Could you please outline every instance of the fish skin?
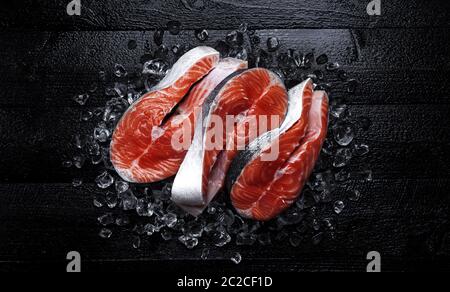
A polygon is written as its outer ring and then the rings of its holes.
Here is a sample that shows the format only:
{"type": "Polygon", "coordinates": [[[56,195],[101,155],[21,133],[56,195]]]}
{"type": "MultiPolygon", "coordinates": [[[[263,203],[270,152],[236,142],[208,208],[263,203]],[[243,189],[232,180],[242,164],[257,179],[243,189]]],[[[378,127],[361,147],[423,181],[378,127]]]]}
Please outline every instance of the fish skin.
{"type": "Polygon", "coordinates": [[[268,177],[273,177],[275,168],[286,160],[289,154],[298,146],[300,141],[306,133],[307,125],[312,102],[313,89],[314,85],[311,79],[308,79],[289,90],[289,105],[287,114],[285,119],[279,128],[268,132],[262,135],[249,144],[245,151],[241,151],[233,161],[226,179],[227,189],[230,190],[245,167],[254,160],[263,153],[275,143],[283,144],[283,148],[280,148],[280,153],[275,161],[257,161],[260,165],[261,169],[265,169],[265,173],[267,173],[268,177]],[[280,136],[291,130],[295,140],[290,143],[281,143],[280,136]],[[295,127],[295,132],[291,128],[295,127]]]}
{"type": "MultiPolygon", "coordinates": [[[[279,164],[275,173],[269,172],[269,176],[265,171],[257,171],[264,167],[268,167],[257,158],[245,167],[231,188],[231,200],[235,208],[242,216],[260,221],[267,221],[275,217],[293,204],[300,194],[307,180],[313,171],[315,164],[319,157],[322,146],[327,136],[328,124],[328,97],[326,93],[322,91],[318,91],[313,94],[311,107],[308,120],[308,126],[305,134],[298,146],[294,149],[286,160],[279,164]]],[[[296,130],[296,125],[279,138],[281,146],[292,143],[295,137],[292,133],[296,130]]]]}
{"type": "MultiPolygon", "coordinates": [[[[203,122],[197,120],[196,131],[193,143],[176,177],[172,190],[172,200],[186,211],[195,216],[200,215],[222,187],[227,172],[232,160],[239,151],[233,150],[205,150],[205,143],[208,139],[209,121],[209,117],[213,114],[223,118],[227,115],[237,116],[244,115],[239,125],[245,125],[251,115],[257,116],[262,115],[277,115],[283,120],[287,109],[287,92],[282,81],[271,71],[264,69],[257,68],[234,74],[216,88],[204,104],[203,117],[203,122]],[[214,173],[218,176],[210,177],[214,173]]],[[[228,133],[223,129],[224,144],[222,149],[226,149],[227,144],[231,137],[237,138],[237,125],[232,132],[228,133]]],[[[269,124],[269,130],[274,129],[274,125],[269,124]]],[[[245,137],[247,144],[250,137],[245,137]]]]}
{"type": "MultiPolygon", "coordinates": [[[[210,47],[198,47],[183,55],[165,78],[148,93],[143,96],[130,107],[119,122],[113,134],[111,145],[111,161],[117,172],[125,181],[136,183],[151,183],[163,180],[172,176],[176,173],[184,155],[182,152],[175,152],[167,147],[167,141],[173,133],[173,129],[166,123],[162,124],[175,107],[181,102],[195,84],[201,80],[215,68],[219,61],[220,53],[210,47]],[[154,150],[154,144],[163,145],[166,150],[160,148],[158,152],[154,150]]],[[[192,119],[192,113],[187,113],[186,119],[192,119]]]]}

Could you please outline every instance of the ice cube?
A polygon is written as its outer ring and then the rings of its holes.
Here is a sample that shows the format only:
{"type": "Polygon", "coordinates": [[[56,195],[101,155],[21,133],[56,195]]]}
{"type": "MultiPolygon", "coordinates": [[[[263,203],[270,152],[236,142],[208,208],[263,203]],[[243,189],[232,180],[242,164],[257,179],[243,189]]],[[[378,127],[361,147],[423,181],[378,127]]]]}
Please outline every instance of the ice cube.
{"type": "Polygon", "coordinates": [[[308,189],[304,189],[303,193],[299,200],[297,200],[296,205],[296,207],[300,210],[305,210],[310,208],[314,206],[315,202],[314,203],[313,196],[314,192],[308,189]]]}
{"type": "Polygon", "coordinates": [[[335,224],[333,219],[331,218],[326,218],[322,220],[323,224],[328,230],[333,231],[335,230],[335,224]]]}
{"type": "Polygon", "coordinates": [[[352,79],[347,82],[347,92],[350,93],[355,93],[357,89],[359,84],[357,80],[353,79],[352,79]]]}
{"type": "Polygon", "coordinates": [[[73,165],[72,161],[68,160],[69,161],[64,161],[62,162],[62,166],[65,168],[69,168],[73,166],[73,165]]]}
{"type": "Polygon", "coordinates": [[[144,227],[145,227],[142,223],[138,223],[134,226],[133,230],[136,234],[141,235],[145,234],[145,231],[144,227]]]}
{"type": "Polygon", "coordinates": [[[209,205],[211,206],[208,206],[207,211],[208,214],[212,215],[216,214],[217,210],[213,205],[209,205]]]}
{"type": "Polygon", "coordinates": [[[100,230],[99,235],[100,237],[104,239],[107,239],[111,238],[112,234],[112,231],[110,229],[104,228],[100,230]]]}
{"type": "Polygon", "coordinates": [[[116,207],[118,202],[118,199],[116,194],[112,192],[107,192],[105,198],[106,203],[108,207],[108,208],[112,209],[116,207]]]}
{"type": "Polygon", "coordinates": [[[311,68],[312,62],[314,58],[313,54],[311,53],[309,53],[305,55],[303,54],[298,54],[294,59],[295,62],[297,67],[304,69],[308,69],[311,68]]]}
{"type": "Polygon", "coordinates": [[[114,85],[115,96],[120,96],[118,97],[124,98],[127,94],[128,90],[128,86],[127,85],[122,83],[116,82],[114,85]]]}
{"type": "Polygon", "coordinates": [[[144,226],[144,232],[149,236],[153,235],[155,232],[155,226],[152,224],[149,223],[144,226]]]}
{"type": "Polygon", "coordinates": [[[338,70],[337,74],[340,80],[343,81],[347,81],[348,77],[348,75],[346,71],[341,69],[342,70],[338,70]]]}
{"type": "Polygon", "coordinates": [[[312,242],[314,245],[318,245],[322,242],[323,238],[323,234],[324,235],[321,231],[321,233],[318,233],[312,237],[312,242]]]}
{"type": "Polygon", "coordinates": [[[115,187],[118,194],[120,194],[124,193],[129,190],[129,183],[121,180],[117,180],[115,183],[115,187]]]}
{"type": "Polygon", "coordinates": [[[337,214],[341,214],[343,211],[345,207],[345,203],[343,201],[339,200],[334,203],[334,212],[337,214]]]}
{"type": "Polygon", "coordinates": [[[318,80],[323,80],[325,76],[323,71],[319,70],[315,70],[317,71],[314,71],[314,75],[316,76],[318,80]]]}
{"type": "Polygon", "coordinates": [[[127,72],[124,66],[120,64],[118,64],[116,63],[114,67],[114,72],[115,76],[120,77],[118,78],[123,77],[127,75],[127,72]]]}
{"type": "Polygon", "coordinates": [[[192,249],[196,247],[197,246],[199,242],[197,238],[184,235],[183,235],[178,238],[180,242],[184,244],[188,249],[192,249]]]}
{"type": "Polygon", "coordinates": [[[217,247],[222,247],[226,245],[231,241],[231,237],[223,227],[219,227],[213,234],[213,238],[214,242],[217,247]]]}
{"type": "Polygon", "coordinates": [[[103,122],[102,122],[98,124],[98,125],[94,130],[94,138],[101,143],[103,143],[107,142],[111,134],[110,130],[107,128],[105,123],[103,122]]]}
{"type": "Polygon", "coordinates": [[[278,50],[280,46],[280,42],[278,38],[276,37],[269,37],[267,41],[267,47],[269,51],[270,52],[274,52],[278,50]]]}
{"type": "Polygon", "coordinates": [[[343,147],[350,145],[354,139],[355,135],[352,126],[348,124],[339,124],[334,127],[334,133],[335,141],[341,146],[345,146],[343,147]]]}
{"type": "Polygon", "coordinates": [[[208,248],[204,248],[202,251],[201,255],[201,259],[203,260],[207,260],[209,256],[210,252],[210,249],[208,248]]]}
{"type": "Polygon", "coordinates": [[[163,239],[163,240],[168,241],[170,241],[173,237],[173,233],[169,230],[166,229],[162,230],[160,234],[163,239]]]}
{"type": "Polygon", "coordinates": [[[304,216],[304,214],[298,209],[296,208],[292,208],[288,210],[280,216],[278,218],[279,225],[280,224],[284,226],[285,225],[294,225],[299,223],[303,220],[304,216]]]}
{"type": "Polygon", "coordinates": [[[84,106],[87,102],[90,97],[89,94],[85,93],[84,94],[80,94],[73,97],[75,98],[73,98],[75,102],[76,102],[80,105],[84,106]]]}
{"type": "Polygon", "coordinates": [[[82,111],[81,118],[80,116],[81,121],[86,121],[84,122],[91,120],[93,116],[93,113],[90,111],[84,111],[83,113],[82,111]]]}
{"type": "Polygon", "coordinates": [[[330,139],[326,139],[324,143],[322,148],[322,152],[328,155],[333,155],[334,151],[334,146],[333,141],[330,140],[330,139]]]}
{"type": "Polygon", "coordinates": [[[74,178],[76,179],[73,179],[72,183],[73,187],[79,188],[77,187],[79,187],[83,184],[83,180],[79,178],[74,178]]]}
{"type": "Polygon", "coordinates": [[[183,55],[185,51],[185,47],[183,45],[177,44],[178,45],[174,45],[171,50],[174,55],[177,56],[177,57],[183,55]]]}
{"type": "Polygon", "coordinates": [[[231,261],[236,264],[240,264],[242,260],[242,257],[240,253],[236,252],[231,258],[231,261]]]}
{"type": "Polygon", "coordinates": [[[248,31],[248,23],[244,23],[240,24],[240,25],[238,30],[243,33],[249,32],[248,31]]]}
{"type": "Polygon", "coordinates": [[[346,148],[341,148],[336,151],[336,154],[334,158],[333,166],[337,168],[341,168],[347,165],[348,163],[352,158],[352,152],[350,149],[346,148]]]}
{"type": "Polygon", "coordinates": [[[244,36],[242,32],[240,31],[235,31],[237,30],[233,31],[232,31],[227,34],[225,39],[227,44],[233,47],[238,47],[243,45],[244,41],[244,36]]]}
{"type": "Polygon", "coordinates": [[[152,206],[147,200],[143,199],[139,199],[137,202],[136,207],[136,211],[139,216],[144,217],[152,217],[154,213],[152,206]]]}
{"type": "Polygon", "coordinates": [[[338,182],[344,182],[350,179],[351,175],[351,173],[346,170],[341,170],[341,171],[335,174],[335,180],[338,182]]]}
{"type": "Polygon", "coordinates": [[[112,213],[108,213],[103,215],[99,217],[98,216],[98,221],[101,225],[106,226],[111,225],[115,223],[115,221],[114,217],[112,213]]]}
{"type": "Polygon", "coordinates": [[[353,154],[358,157],[364,156],[368,154],[370,151],[370,149],[368,145],[364,144],[355,144],[353,150],[353,154]]]}
{"type": "Polygon", "coordinates": [[[90,141],[86,144],[89,155],[94,156],[99,156],[101,153],[100,145],[96,142],[98,141],[90,141]]]}
{"type": "Polygon", "coordinates": [[[205,42],[209,37],[209,34],[207,30],[205,29],[197,29],[199,30],[195,30],[195,35],[197,39],[201,42],[205,42]]]}
{"type": "Polygon", "coordinates": [[[130,191],[130,190],[126,192],[119,195],[119,196],[121,200],[121,205],[124,211],[126,211],[135,210],[137,206],[138,200],[134,194],[130,191]]]}
{"type": "Polygon", "coordinates": [[[107,75],[105,71],[104,70],[100,70],[98,73],[98,76],[99,80],[103,82],[106,81],[107,77],[107,75]]]}
{"type": "Polygon", "coordinates": [[[110,187],[114,182],[114,178],[107,172],[109,171],[104,171],[102,174],[97,177],[95,181],[98,187],[102,189],[106,189],[110,187]]]}
{"type": "Polygon", "coordinates": [[[200,238],[203,234],[204,230],[204,226],[203,226],[202,222],[198,222],[196,219],[195,221],[191,221],[185,224],[185,225],[183,228],[183,232],[187,235],[191,236],[192,237],[200,238]]]}
{"type": "Polygon", "coordinates": [[[102,196],[96,195],[93,200],[93,205],[98,208],[102,208],[106,203],[104,198],[102,196]]]}
{"type": "Polygon", "coordinates": [[[141,238],[138,236],[133,236],[132,243],[133,248],[136,249],[140,248],[141,244],[141,238]]]}
{"type": "Polygon", "coordinates": [[[163,29],[158,29],[154,32],[153,39],[156,45],[161,46],[163,42],[164,34],[165,33],[163,29]]]}
{"type": "Polygon", "coordinates": [[[162,219],[164,223],[167,227],[172,228],[177,224],[178,219],[176,215],[172,213],[167,213],[169,214],[165,214],[162,219]]]}
{"type": "Polygon", "coordinates": [[[347,105],[336,105],[332,107],[330,114],[334,117],[338,119],[343,118],[347,112],[348,108],[347,105]]]}
{"type": "Polygon", "coordinates": [[[322,203],[327,203],[331,202],[331,198],[332,198],[331,194],[331,190],[329,189],[325,189],[318,194],[319,198],[319,202],[322,203]]]}
{"type": "Polygon", "coordinates": [[[120,215],[116,218],[115,223],[118,226],[123,227],[129,225],[131,221],[130,222],[130,218],[126,215],[122,214],[120,215]]]}
{"type": "Polygon", "coordinates": [[[339,63],[335,62],[336,63],[328,63],[326,66],[326,70],[331,71],[335,71],[339,69],[340,67],[339,63]]]}
{"type": "Polygon", "coordinates": [[[234,213],[230,210],[227,210],[217,216],[217,222],[222,225],[230,227],[235,221],[235,217],[234,213]]]}
{"type": "Polygon", "coordinates": [[[238,59],[245,61],[249,60],[248,59],[248,53],[246,49],[241,47],[239,48],[234,49],[229,53],[229,57],[235,58],[238,59]]]}
{"type": "Polygon", "coordinates": [[[312,221],[311,226],[312,224],[312,228],[316,231],[319,231],[321,227],[319,220],[318,221],[315,217],[312,221]]]}
{"type": "Polygon", "coordinates": [[[144,64],[142,73],[145,74],[153,75],[161,77],[167,74],[168,68],[168,64],[161,60],[157,59],[155,60],[151,60],[147,62],[144,64]]]}
{"type": "Polygon", "coordinates": [[[359,190],[350,190],[348,193],[348,198],[351,202],[352,201],[356,202],[360,200],[361,196],[361,194],[359,190]]]}

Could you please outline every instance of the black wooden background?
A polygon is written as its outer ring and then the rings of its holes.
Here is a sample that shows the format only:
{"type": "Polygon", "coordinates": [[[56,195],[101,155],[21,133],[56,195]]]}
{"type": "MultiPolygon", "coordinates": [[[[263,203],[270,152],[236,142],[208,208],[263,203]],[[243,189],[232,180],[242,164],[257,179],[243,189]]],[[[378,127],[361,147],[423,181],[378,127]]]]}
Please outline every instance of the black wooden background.
{"type": "MultiPolygon", "coordinates": [[[[188,9],[178,0],[161,1],[135,0],[82,1],[82,16],[72,18],[65,13],[69,0],[21,1],[3,1],[0,13],[0,270],[65,270],[66,253],[74,249],[83,255],[83,270],[157,270],[176,271],[187,269],[201,272],[213,269],[240,272],[290,271],[365,271],[367,251],[375,250],[381,252],[383,269],[389,271],[450,270],[450,230],[449,226],[450,174],[450,63],[449,52],[450,14],[448,1],[382,0],[382,16],[368,16],[366,10],[367,0],[205,0],[203,9],[188,9]],[[263,40],[270,36],[278,36],[285,47],[307,51],[315,48],[340,64],[362,83],[355,96],[348,102],[355,116],[368,116],[374,124],[360,139],[371,144],[371,153],[351,167],[367,165],[374,171],[374,181],[370,183],[349,182],[349,186],[362,190],[363,200],[353,204],[340,216],[338,240],[325,242],[317,246],[254,248],[239,248],[244,258],[242,265],[234,265],[228,259],[236,247],[231,246],[217,251],[208,262],[199,260],[201,250],[188,251],[177,243],[145,242],[140,250],[132,250],[129,237],[118,234],[108,242],[97,237],[99,228],[95,223],[99,214],[92,204],[92,197],[96,190],[90,183],[78,189],[71,188],[71,180],[80,173],[61,169],[61,158],[67,152],[71,137],[81,126],[78,109],[71,96],[89,88],[101,67],[110,70],[116,62],[132,68],[138,63],[146,42],[152,39],[153,30],[175,19],[182,22],[183,31],[179,37],[168,37],[168,43],[185,39],[195,45],[193,29],[206,28],[210,31],[210,45],[243,22],[258,30],[263,40]],[[128,40],[137,40],[138,49],[128,50],[128,40]]],[[[89,106],[103,105],[104,99],[90,101],[89,106]]]]}

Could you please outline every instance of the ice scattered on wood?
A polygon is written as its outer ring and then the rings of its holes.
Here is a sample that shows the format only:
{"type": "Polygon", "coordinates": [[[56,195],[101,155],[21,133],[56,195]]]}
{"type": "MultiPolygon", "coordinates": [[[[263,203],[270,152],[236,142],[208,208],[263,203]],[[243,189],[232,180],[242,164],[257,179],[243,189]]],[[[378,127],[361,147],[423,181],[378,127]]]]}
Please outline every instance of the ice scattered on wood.
{"type": "MultiPolygon", "coordinates": [[[[160,241],[177,241],[189,250],[202,246],[200,257],[204,260],[210,258],[211,249],[219,249],[229,245],[240,246],[287,244],[293,248],[308,244],[318,245],[324,240],[336,240],[337,216],[363,198],[360,191],[346,188],[346,182],[353,180],[368,182],[374,181],[372,171],[364,169],[351,170],[351,162],[367,155],[371,147],[358,139],[361,131],[369,131],[372,123],[367,117],[352,117],[351,108],[332,96],[334,88],[343,88],[350,98],[357,91],[358,82],[325,54],[316,57],[315,53],[283,48],[281,39],[274,35],[264,40],[253,30],[243,23],[238,29],[228,32],[223,40],[208,44],[209,34],[206,29],[195,30],[194,41],[214,46],[224,57],[235,57],[249,61],[250,67],[264,67],[276,72],[288,87],[298,84],[307,78],[312,78],[318,89],[325,89],[331,92],[331,103],[329,136],[323,147],[320,161],[298,201],[291,208],[274,220],[262,223],[241,218],[234,210],[224,194],[214,201],[200,217],[193,218],[170,201],[171,181],[150,185],[139,185],[122,181],[115,172],[109,157],[109,146],[115,126],[129,106],[150,90],[168,73],[170,67],[189,47],[184,44],[173,45],[170,50],[164,44],[165,29],[158,29],[152,37],[156,47],[150,52],[148,47],[140,60],[141,66],[129,72],[122,64],[114,64],[111,72],[99,67],[98,80],[94,90],[74,96],[74,101],[83,106],[97,94],[103,94],[109,98],[105,106],[80,112],[80,119],[85,127],[74,135],[72,143],[74,153],[62,162],[62,167],[68,169],[83,169],[89,163],[98,170],[98,178],[84,178],[90,182],[94,181],[101,193],[94,196],[93,203],[102,213],[98,218],[97,224],[102,228],[99,233],[100,238],[108,239],[117,231],[130,233],[131,247],[138,248],[145,246],[147,238],[160,235],[160,241]],[[336,197],[344,192],[345,197],[336,197]]],[[[168,23],[166,28],[172,35],[177,35],[182,25],[176,21],[168,23]]],[[[203,1],[181,1],[188,9],[199,9],[204,7],[203,1]]],[[[164,129],[157,128],[151,133],[152,139],[157,139],[164,129]]],[[[230,259],[237,264],[241,262],[242,256],[237,252],[230,259]]],[[[83,185],[83,179],[75,178],[72,183],[77,189],[83,185]]],[[[134,41],[128,41],[128,47],[134,50],[138,44],[134,41]]]]}

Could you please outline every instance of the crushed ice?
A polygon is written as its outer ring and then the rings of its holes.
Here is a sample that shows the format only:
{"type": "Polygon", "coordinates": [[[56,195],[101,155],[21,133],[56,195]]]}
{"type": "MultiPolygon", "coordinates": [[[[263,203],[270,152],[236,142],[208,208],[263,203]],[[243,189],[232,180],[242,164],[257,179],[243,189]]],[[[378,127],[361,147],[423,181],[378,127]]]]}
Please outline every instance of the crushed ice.
{"type": "MultiPolygon", "coordinates": [[[[100,92],[103,84],[104,94],[109,99],[105,106],[92,109],[83,109],[80,113],[80,121],[86,125],[85,129],[75,134],[72,143],[74,152],[71,159],[64,158],[62,168],[84,169],[89,163],[97,170],[98,176],[87,180],[95,182],[100,192],[94,195],[93,204],[101,213],[98,218],[99,236],[104,239],[112,238],[114,232],[129,232],[132,247],[137,249],[145,245],[145,238],[160,236],[162,241],[177,241],[188,249],[194,249],[201,246],[200,258],[204,260],[210,258],[211,251],[228,245],[241,246],[267,246],[288,243],[295,248],[308,243],[317,245],[326,239],[335,240],[338,221],[337,216],[364,197],[358,189],[346,190],[346,182],[353,180],[368,182],[373,180],[373,172],[365,169],[352,170],[352,161],[363,158],[370,152],[370,147],[358,138],[361,133],[370,129],[372,122],[366,117],[353,118],[351,109],[340,100],[334,100],[331,93],[330,122],[329,136],[323,147],[321,157],[314,172],[299,199],[289,210],[270,222],[256,222],[241,218],[230,205],[226,195],[219,196],[198,219],[187,214],[170,201],[171,181],[149,185],[132,184],[122,181],[115,172],[109,157],[109,145],[114,128],[128,107],[154,86],[168,73],[171,65],[189,48],[184,45],[175,45],[169,50],[164,44],[165,29],[159,29],[154,32],[153,38],[156,48],[145,53],[140,60],[141,67],[129,72],[122,64],[114,64],[112,73],[100,68],[98,73],[99,84],[94,84],[89,92],[76,95],[73,100],[81,106],[87,106],[95,92],[100,92]],[[338,197],[342,192],[344,197],[338,197]]],[[[281,40],[275,36],[263,41],[256,31],[243,24],[238,29],[228,32],[221,41],[217,41],[213,46],[225,57],[234,57],[249,61],[250,67],[263,67],[273,70],[289,87],[311,77],[319,89],[325,89],[333,93],[333,88],[341,86],[350,96],[357,90],[358,82],[348,76],[338,63],[332,61],[324,53],[315,58],[315,52],[306,53],[293,49],[283,49],[281,40]]],[[[207,29],[198,29],[193,34],[198,42],[205,43],[210,39],[207,29]]],[[[182,24],[173,20],[165,27],[170,34],[179,35],[182,24]]],[[[203,6],[188,1],[182,1],[188,9],[199,9],[203,6]]],[[[242,254],[236,253],[229,258],[237,265],[242,261],[242,254]]],[[[162,128],[154,128],[151,136],[155,140],[163,134],[162,128]]],[[[78,177],[73,179],[73,187],[78,188],[87,182],[78,177]]],[[[138,45],[136,41],[130,39],[127,46],[133,51],[138,45]]]]}

